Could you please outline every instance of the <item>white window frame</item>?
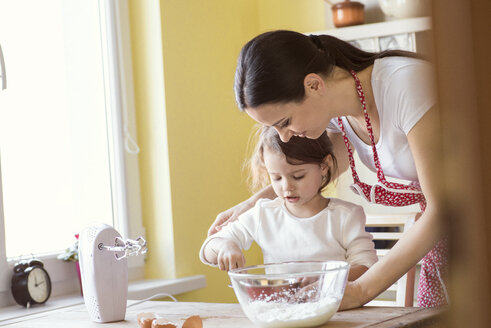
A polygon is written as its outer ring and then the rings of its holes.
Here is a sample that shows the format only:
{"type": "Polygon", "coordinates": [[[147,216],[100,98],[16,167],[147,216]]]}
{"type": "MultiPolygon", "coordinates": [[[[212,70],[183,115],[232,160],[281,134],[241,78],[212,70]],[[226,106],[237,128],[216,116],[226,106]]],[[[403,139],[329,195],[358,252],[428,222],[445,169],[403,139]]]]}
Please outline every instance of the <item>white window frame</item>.
{"type": "MultiPolygon", "coordinates": [[[[101,21],[107,28],[100,30],[108,44],[103,44],[103,49],[107,119],[107,126],[110,138],[109,143],[109,154],[111,170],[111,185],[113,216],[116,228],[124,238],[133,238],[146,235],[142,223],[138,155],[127,151],[128,147],[133,150],[138,147],[133,142],[136,138],[136,127],[130,40],[128,0],[99,0],[101,21]]],[[[52,297],[62,295],[74,293],[79,291],[79,284],[74,265],[57,259],[57,253],[36,256],[43,261],[52,281],[52,297]]],[[[0,166],[0,308],[14,303],[10,290],[10,284],[15,260],[6,259],[5,234],[1,174],[0,166]]],[[[129,280],[143,279],[144,256],[129,257],[129,280]]],[[[8,63],[6,63],[6,73],[8,79],[8,63]]]]}

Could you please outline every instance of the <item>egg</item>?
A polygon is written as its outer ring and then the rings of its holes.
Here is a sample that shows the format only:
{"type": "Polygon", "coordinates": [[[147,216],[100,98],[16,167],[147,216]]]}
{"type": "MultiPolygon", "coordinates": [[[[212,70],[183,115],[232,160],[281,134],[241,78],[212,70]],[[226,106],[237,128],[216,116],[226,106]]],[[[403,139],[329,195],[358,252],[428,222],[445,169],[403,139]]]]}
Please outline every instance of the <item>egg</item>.
{"type": "Polygon", "coordinates": [[[137,317],[137,321],[140,328],[151,328],[152,326],[152,322],[156,319],[156,315],[153,313],[138,313],[137,317]]]}
{"type": "Polygon", "coordinates": [[[151,328],[177,328],[177,325],[171,322],[164,318],[157,318],[159,319],[154,319],[152,323],[151,328]]]}
{"type": "Polygon", "coordinates": [[[202,328],[203,326],[202,320],[200,316],[194,315],[196,316],[191,316],[187,318],[184,322],[182,326],[182,328],[202,328]]]}

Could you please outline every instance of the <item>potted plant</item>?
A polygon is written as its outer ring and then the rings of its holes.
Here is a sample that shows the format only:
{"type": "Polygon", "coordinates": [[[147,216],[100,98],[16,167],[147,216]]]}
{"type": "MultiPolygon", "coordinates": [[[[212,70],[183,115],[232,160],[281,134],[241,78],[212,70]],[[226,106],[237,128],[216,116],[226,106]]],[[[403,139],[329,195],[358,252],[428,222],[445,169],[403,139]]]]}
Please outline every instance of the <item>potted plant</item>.
{"type": "Polygon", "coordinates": [[[79,234],[75,235],[76,240],[74,244],[73,244],[69,247],[62,253],[56,257],[59,259],[67,262],[71,262],[75,263],[79,282],[80,286],[81,294],[83,295],[80,270],[78,252],[78,242],[79,234]]]}

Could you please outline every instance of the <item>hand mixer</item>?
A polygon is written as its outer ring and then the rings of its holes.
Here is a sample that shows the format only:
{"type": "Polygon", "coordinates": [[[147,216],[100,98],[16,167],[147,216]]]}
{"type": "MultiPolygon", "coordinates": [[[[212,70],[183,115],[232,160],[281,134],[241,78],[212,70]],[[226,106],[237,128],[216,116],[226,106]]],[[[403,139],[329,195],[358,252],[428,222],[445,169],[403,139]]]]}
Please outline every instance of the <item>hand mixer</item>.
{"type": "Polygon", "coordinates": [[[127,257],[147,253],[146,240],[139,236],[136,240],[128,239],[124,240],[114,228],[105,224],[85,228],[79,235],[79,260],[84,300],[87,309],[92,320],[96,322],[111,322],[124,320],[126,312],[128,287],[128,274],[127,257]]]}

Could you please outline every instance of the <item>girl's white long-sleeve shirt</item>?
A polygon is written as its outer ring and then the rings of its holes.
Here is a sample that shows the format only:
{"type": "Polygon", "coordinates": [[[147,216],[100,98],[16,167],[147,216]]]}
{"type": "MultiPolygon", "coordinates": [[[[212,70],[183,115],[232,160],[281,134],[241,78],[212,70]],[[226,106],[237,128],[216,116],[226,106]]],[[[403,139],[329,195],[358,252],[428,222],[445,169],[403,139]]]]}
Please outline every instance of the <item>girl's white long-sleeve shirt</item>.
{"type": "Polygon", "coordinates": [[[249,249],[254,240],[261,247],[265,264],[292,261],[315,261],[338,260],[346,261],[353,265],[362,265],[369,267],[377,261],[377,257],[372,240],[372,235],[365,231],[366,217],[361,206],[340,199],[330,198],[328,206],[314,216],[307,218],[298,218],[291,214],[284,205],[284,200],[277,198],[273,200],[265,199],[259,200],[254,207],[239,216],[238,220],[230,223],[220,231],[206,239],[200,250],[200,259],[203,263],[214,266],[204,258],[204,250],[209,241],[215,238],[220,238],[234,241],[242,249],[249,249]]]}

